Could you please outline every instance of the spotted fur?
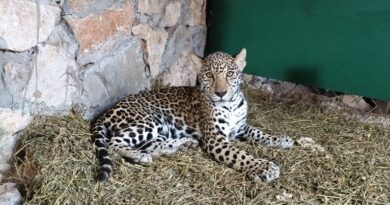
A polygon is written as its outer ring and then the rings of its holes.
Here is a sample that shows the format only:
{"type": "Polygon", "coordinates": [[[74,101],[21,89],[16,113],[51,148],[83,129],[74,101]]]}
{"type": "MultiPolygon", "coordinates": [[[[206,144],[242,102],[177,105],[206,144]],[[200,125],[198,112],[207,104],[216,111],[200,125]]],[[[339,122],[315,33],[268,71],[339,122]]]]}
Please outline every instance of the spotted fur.
{"type": "Polygon", "coordinates": [[[152,162],[155,157],[162,155],[169,155],[174,153],[178,150],[197,147],[199,143],[208,156],[217,161],[225,164],[239,171],[246,172],[249,179],[257,181],[270,181],[279,177],[280,171],[279,167],[271,161],[256,158],[242,150],[235,147],[230,141],[235,139],[248,140],[271,147],[290,148],[294,142],[290,137],[279,137],[268,135],[246,123],[247,103],[240,88],[242,71],[246,64],[246,50],[244,49],[234,57],[222,52],[211,53],[204,61],[199,77],[200,87],[174,87],[153,91],[148,91],[126,97],[120,101],[96,120],[92,126],[93,137],[100,165],[98,180],[103,181],[107,180],[112,170],[112,162],[106,150],[110,147],[126,160],[136,163],[147,164],[152,162]]]}

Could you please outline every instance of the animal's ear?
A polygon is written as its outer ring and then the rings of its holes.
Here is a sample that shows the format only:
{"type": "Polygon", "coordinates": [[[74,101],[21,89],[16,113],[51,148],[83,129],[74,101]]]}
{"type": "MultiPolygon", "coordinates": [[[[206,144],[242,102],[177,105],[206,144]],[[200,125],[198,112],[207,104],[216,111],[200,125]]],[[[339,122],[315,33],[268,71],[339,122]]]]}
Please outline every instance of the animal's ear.
{"type": "Polygon", "coordinates": [[[244,48],[239,52],[241,53],[239,53],[235,56],[234,61],[238,66],[241,71],[243,70],[246,65],[246,49],[244,48]]]}

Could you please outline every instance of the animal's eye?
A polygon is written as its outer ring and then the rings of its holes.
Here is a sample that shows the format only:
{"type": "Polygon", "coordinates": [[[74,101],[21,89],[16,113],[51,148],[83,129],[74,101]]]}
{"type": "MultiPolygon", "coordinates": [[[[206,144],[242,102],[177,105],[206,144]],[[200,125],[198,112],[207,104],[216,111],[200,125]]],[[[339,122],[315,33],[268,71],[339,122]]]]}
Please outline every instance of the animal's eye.
{"type": "Polygon", "coordinates": [[[207,72],[209,73],[206,73],[206,77],[211,78],[213,78],[213,74],[211,72],[207,72]]]}
{"type": "Polygon", "coordinates": [[[227,77],[232,77],[234,74],[234,72],[232,71],[230,71],[227,73],[227,77]]]}

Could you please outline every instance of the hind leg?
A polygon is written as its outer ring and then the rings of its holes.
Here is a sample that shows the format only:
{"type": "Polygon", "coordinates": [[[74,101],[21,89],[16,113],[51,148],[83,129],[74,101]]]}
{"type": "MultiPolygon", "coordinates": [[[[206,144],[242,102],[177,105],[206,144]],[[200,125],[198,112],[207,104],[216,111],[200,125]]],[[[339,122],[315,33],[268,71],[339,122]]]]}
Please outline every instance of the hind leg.
{"type": "Polygon", "coordinates": [[[115,140],[112,144],[114,150],[118,152],[120,156],[124,158],[128,161],[135,163],[144,164],[148,164],[152,162],[154,157],[171,155],[175,153],[179,150],[184,150],[190,148],[196,148],[199,144],[197,140],[190,138],[168,139],[164,136],[160,135],[155,139],[153,139],[146,142],[142,142],[142,143],[134,148],[130,146],[124,142],[119,142],[119,140],[115,140]]]}
{"type": "Polygon", "coordinates": [[[114,138],[111,139],[110,146],[112,146],[113,150],[119,154],[122,157],[128,161],[135,163],[142,164],[148,164],[152,162],[153,161],[152,156],[151,154],[146,152],[142,150],[136,149],[134,144],[130,143],[127,142],[126,138],[123,139],[114,137],[114,138]]]}
{"type": "Polygon", "coordinates": [[[199,142],[196,140],[192,138],[183,138],[175,139],[157,140],[159,139],[163,139],[166,137],[162,136],[159,136],[159,138],[152,142],[150,142],[150,145],[145,148],[144,151],[151,154],[153,156],[167,155],[171,155],[175,153],[179,150],[184,150],[190,148],[194,148],[198,146],[199,142]]]}
{"type": "Polygon", "coordinates": [[[120,156],[127,160],[128,161],[135,163],[142,164],[149,164],[153,162],[152,155],[148,153],[138,150],[133,150],[129,148],[121,148],[118,152],[120,156]]]}

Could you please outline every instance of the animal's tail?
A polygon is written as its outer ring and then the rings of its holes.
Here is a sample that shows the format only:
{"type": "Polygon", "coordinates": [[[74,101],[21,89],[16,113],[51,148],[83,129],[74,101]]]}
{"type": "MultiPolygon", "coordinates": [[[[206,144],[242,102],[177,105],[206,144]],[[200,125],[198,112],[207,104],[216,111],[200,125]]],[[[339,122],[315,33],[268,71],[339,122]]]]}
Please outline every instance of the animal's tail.
{"type": "Polygon", "coordinates": [[[112,162],[109,156],[108,155],[108,146],[106,141],[107,137],[107,129],[105,125],[103,123],[101,119],[98,119],[93,123],[92,128],[92,141],[94,142],[96,149],[96,154],[98,158],[100,165],[100,166],[99,172],[97,178],[99,181],[106,181],[109,177],[110,174],[112,170],[112,162]]]}

